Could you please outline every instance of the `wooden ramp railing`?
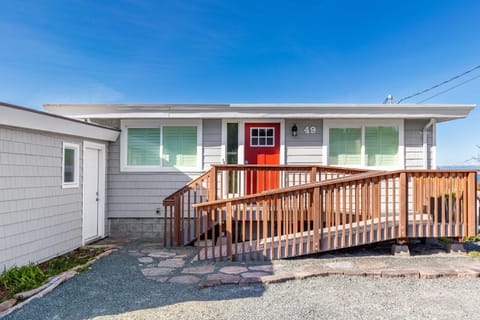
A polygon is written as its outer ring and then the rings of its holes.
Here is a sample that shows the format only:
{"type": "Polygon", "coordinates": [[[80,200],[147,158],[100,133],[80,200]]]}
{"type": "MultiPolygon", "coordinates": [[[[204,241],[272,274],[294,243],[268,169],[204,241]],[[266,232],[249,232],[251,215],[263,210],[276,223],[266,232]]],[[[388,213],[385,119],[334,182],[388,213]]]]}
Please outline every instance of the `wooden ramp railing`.
{"type": "Polygon", "coordinates": [[[368,170],[360,169],[310,165],[279,165],[275,166],[261,165],[212,165],[211,169],[167,197],[163,200],[164,212],[164,246],[177,246],[190,243],[196,239],[198,234],[209,232],[213,225],[195,224],[196,209],[192,205],[217,200],[233,198],[267,190],[283,188],[321,181],[329,180],[347,176],[354,174],[366,172],[368,170]]]}
{"type": "Polygon", "coordinates": [[[196,238],[205,240],[197,242],[198,259],[277,259],[366,244],[393,239],[405,239],[413,237],[437,237],[444,236],[460,238],[476,235],[477,228],[476,213],[476,171],[418,171],[404,170],[392,172],[366,172],[334,179],[243,196],[195,204],[196,238]],[[207,234],[201,230],[211,230],[207,234]]]}

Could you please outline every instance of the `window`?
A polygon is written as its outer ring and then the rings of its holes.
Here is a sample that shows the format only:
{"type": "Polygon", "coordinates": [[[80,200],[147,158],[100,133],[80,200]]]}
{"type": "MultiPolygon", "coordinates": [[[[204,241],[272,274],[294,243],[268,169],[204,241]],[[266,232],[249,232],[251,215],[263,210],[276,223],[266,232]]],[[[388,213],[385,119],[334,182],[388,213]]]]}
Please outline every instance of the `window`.
{"type": "Polygon", "coordinates": [[[150,166],[160,165],[160,128],[128,128],[128,147],[127,162],[129,166],[141,166],[152,165],[150,166]]]}
{"type": "Polygon", "coordinates": [[[253,147],[271,147],[275,146],[274,139],[274,129],[276,128],[270,128],[266,127],[268,128],[250,128],[250,146],[253,147]]]}
{"type": "Polygon", "coordinates": [[[329,164],[336,165],[359,165],[361,162],[361,128],[329,128],[329,146],[330,150],[329,155],[329,164]]]}
{"type": "Polygon", "coordinates": [[[195,167],[197,162],[197,128],[189,126],[175,127],[168,126],[163,128],[163,151],[162,158],[164,167],[195,167]]]}
{"type": "Polygon", "coordinates": [[[325,138],[328,145],[328,164],[332,165],[347,166],[360,166],[384,168],[394,168],[403,167],[403,141],[401,138],[403,130],[403,121],[395,121],[381,120],[377,122],[368,120],[360,121],[343,121],[331,120],[325,122],[325,138]]]}
{"type": "Polygon", "coordinates": [[[63,145],[62,168],[62,188],[74,188],[79,186],[79,145],[77,144],[68,143],[64,142],[63,145]]]}
{"type": "Polygon", "coordinates": [[[199,121],[193,121],[189,124],[176,121],[168,121],[160,123],[153,121],[141,121],[131,120],[122,122],[122,170],[129,171],[155,171],[172,170],[175,168],[197,170],[201,169],[201,127],[199,121]]]}
{"type": "Polygon", "coordinates": [[[365,154],[367,166],[376,166],[385,167],[397,165],[398,161],[397,154],[398,154],[399,138],[398,126],[380,126],[378,127],[365,127],[365,154]]]}

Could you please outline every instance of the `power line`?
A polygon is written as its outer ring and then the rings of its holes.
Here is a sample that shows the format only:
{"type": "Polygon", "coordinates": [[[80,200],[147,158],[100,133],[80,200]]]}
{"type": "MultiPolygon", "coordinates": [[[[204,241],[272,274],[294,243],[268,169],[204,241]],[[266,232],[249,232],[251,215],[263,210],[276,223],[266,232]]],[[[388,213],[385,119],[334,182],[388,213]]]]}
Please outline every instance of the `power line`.
{"type": "Polygon", "coordinates": [[[462,73],[442,82],[431,87],[408,96],[400,99],[397,103],[401,103],[403,101],[407,100],[425,93],[437,88],[448,83],[466,75],[478,69],[480,69],[480,65],[478,65],[462,73]]]}
{"type": "Polygon", "coordinates": [[[465,84],[474,80],[480,78],[480,74],[476,76],[471,78],[454,86],[440,92],[425,99],[417,102],[418,103],[422,103],[429,100],[434,98],[442,94],[450,91],[465,84]]]}

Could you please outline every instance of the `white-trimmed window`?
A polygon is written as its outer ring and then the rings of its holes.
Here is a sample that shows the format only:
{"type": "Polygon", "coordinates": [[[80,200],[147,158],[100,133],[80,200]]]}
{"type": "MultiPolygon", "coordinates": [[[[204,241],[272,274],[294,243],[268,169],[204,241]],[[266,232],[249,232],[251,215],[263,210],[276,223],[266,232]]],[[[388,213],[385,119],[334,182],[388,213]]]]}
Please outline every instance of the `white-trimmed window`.
{"type": "Polygon", "coordinates": [[[80,145],[66,142],[63,142],[62,161],[62,188],[75,188],[79,186],[79,146],[80,145]]]}
{"type": "Polygon", "coordinates": [[[393,169],[404,167],[403,120],[359,120],[357,121],[325,120],[324,127],[324,132],[325,146],[328,165],[393,169]]]}
{"type": "Polygon", "coordinates": [[[186,121],[168,120],[159,121],[127,120],[122,122],[121,151],[122,171],[146,171],[201,170],[202,162],[202,130],[201,121],[197,120],[186,121]]]}

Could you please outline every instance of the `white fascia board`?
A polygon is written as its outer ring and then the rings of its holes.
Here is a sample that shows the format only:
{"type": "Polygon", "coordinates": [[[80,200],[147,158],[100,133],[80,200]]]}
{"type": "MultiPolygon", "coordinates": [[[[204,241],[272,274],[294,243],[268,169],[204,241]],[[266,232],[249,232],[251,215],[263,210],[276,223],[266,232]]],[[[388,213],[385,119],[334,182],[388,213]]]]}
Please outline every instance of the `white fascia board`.
{"type": "Polygon", "coordinates": [[[71,119],[63,119],[60,117],[51,115],[33,110],[32,111],[0,105],[0,125],[37,130],[55,133],[78,136],[92,139],[96,139],[106,141],[115,141],[119,135],[119,131],[85,123],[71,119]]]}
{"type": "Polygon", "coordinates": [[[386,104],[367,105],[353,104],[232,104],[230,105],[171,105],[150,105],[146,106],[138,105],[87,105],[83,106],[75,105],[45,105],[46,109],[52,112],[75,118],[118,118],[122,119],[131,118],[204,118],[218,119],[227,118],[242,118],[246,119],[257,118],[280,118],[284,119],[295,118],[319,118],[336,119],[355,118],[374,119],[378,118],[429,119],[434,118],[440,121],[452,120],[466,117],[470,111],[474,109],[476,105],[420,105],[386,104]]]}

